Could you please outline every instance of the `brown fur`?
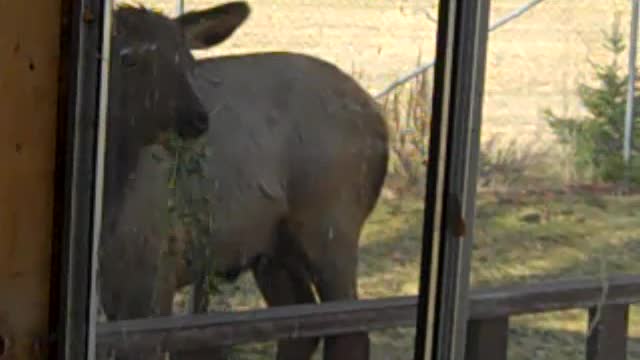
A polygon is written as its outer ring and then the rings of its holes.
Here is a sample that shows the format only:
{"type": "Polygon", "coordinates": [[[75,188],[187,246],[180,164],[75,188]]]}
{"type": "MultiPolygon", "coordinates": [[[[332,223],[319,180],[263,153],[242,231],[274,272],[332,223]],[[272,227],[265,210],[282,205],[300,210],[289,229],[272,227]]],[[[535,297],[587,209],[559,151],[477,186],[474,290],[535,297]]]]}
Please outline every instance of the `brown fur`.
{"type": "MultiPolygon", "coordinates": [[[[214,233],[209,241],[215,256],[210,260],[217,273],[230,278],[250,269],[268,305],[276,306],[323,301],[357,299],[357,268],[359,232],[377,201],[386,173],[388,157],[386,124],[374,100],[350,77],[331,64],[305,55],[281,52],[212,58],[198,61],[192,84],[209,116],[206,137],[211,154],[206,173],[211,185],[195,184],[191,189],[210,196],[215,220],[214,233]],[[316,289],[320,299],[315,299],[312,289],[316,289]]],[[[187,275],[199,269],[190,269],[179,253],[189,246],[181,236],[157,236],[167,218],[159,213],[169,196],[167,187],[162,182],[166,170],[139,147],[134,178],[126,180],[122,189],[114,189],[128,194],[107,216],[113,216],[113,227],[104,233],[101,269],[101,288],[103,305],[111,318],[142,317],[168,313],[174,291],[195,280],[187,275]]],[[[187,15],[176,22],[188,27],[189,23],[197,24],[197,29],[186,33],[192,47],[210,46],[225,39],[246,17],[248,9],[237,3],[187,15]]],[[[325,338],[325,359],[369,359],[369,335],[364,333],[325,338]]],[[[283,340],[278,346],[278,360],[309,359],[317,347],[317,339],[283,340]]]]}

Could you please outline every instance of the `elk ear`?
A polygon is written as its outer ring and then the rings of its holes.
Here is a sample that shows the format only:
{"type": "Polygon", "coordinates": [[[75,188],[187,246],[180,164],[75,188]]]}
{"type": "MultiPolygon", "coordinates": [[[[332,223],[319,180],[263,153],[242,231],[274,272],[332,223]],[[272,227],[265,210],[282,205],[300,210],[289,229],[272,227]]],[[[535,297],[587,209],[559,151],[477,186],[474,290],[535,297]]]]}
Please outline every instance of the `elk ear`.
{"type": "Polygon", "coordinates": [[[190,49],[200,49],[207,48],[222,42],[232,35],[237,29],[248,17],[250,13],[250,6],[245,2],[240,1],[229,3],[203,10],[188,12],[182,15],[178,16],[175,20],[182,29],[188,45],[190,49]]]}

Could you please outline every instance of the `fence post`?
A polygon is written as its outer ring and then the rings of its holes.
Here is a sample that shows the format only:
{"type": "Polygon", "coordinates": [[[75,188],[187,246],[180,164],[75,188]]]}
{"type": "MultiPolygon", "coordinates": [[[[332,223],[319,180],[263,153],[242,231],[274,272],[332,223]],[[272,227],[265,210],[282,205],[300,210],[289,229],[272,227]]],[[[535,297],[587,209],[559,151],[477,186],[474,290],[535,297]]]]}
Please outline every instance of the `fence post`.
{"type": "Polygon", "coordinates": [[[601,308],[589,308],[589,327],[593,331],[587,336],[586,353],[586,360],[624,360],[627,356],[627,344],[629,305],[625,304],[617,305],[606,305],[601,308]],[[597,320],[596,326],[591,325],[597,320]]]}
{"type": "Polygon", "coordinates": [[[470,320],[467,329],[467,339],[465,355],[465,360],[481,360],[485,359],[500,360],[507,360],[509,321],[509,317],[501,317],[492,319],[470,320]]]}
{"type": "Polygon", "coordinates": [[[625,168],[624,177],[625,187],[629,186],[632,162],[631,161],[631,153],[633,134],[634,110],[636,79],[636,61],[637,45],[638,23],[640,0],[632,0],[631,26],[630,30],[629,51],[628,74],[629,78],[628,81],[627,100],[625,118],[623,154],[625,168]]]}

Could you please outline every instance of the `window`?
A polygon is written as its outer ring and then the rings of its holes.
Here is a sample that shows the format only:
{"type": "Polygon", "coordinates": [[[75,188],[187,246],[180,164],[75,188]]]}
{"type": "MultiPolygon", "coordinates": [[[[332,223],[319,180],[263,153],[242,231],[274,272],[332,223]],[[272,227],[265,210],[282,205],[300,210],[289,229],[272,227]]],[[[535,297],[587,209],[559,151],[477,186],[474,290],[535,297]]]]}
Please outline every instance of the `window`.
{"type": "Polygon", "coordinates": [[[310,358],[311,354],[356,358],[449,358],[465,349],[466,293],[474,200],[484,66],[488,2],[395,2],[366,3],[331,1],[232,2],[213,5],[186,1],[178,6],[185,14],[176,15],[173,1],[146,1],[141,6],[89,0],[76,10],[78,77],[72,165],[68,174],[70,195],[66,278],[66,358],[142,356],[205,357],[310,358]],[[403,79],[403,73],[433,57],[435,66],[403,79]]]}

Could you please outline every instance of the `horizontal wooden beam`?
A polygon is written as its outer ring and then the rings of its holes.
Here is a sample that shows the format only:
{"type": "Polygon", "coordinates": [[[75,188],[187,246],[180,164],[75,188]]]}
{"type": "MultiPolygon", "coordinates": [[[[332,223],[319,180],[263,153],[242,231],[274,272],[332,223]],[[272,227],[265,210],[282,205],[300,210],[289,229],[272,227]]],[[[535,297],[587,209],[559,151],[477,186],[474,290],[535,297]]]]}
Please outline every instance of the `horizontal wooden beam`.
{"type": "MultiPolygon", "coordinates": [[[[123,321],[99,324],[97,328],[97,341],[99,349],[139,349],[160,348],[169,351],[184,351],[207,347],[298,338],[332,335],[397,327],[410,327],[415,325],[417,297],[410,296],[369,300],[336,302],[313,305],[298,305],[248,311],[187,315],[123,321]]],[[[470,320],[505,318],[514,315],[593,307],[602,300],[603,290],[606,290],[605,304],[629,304],[640,301],[640,276],[616,276],[608,279],[605,286],[601,280],[586,279],[550,281],[509,287],[484,289],[472,292],[470,304],[470,320]]]]}
{"type": "Polygon", "coordinates": [[[383,299],[335,302],[313,305],[297,305],[239,312],[227,312],[164,317],[99,324],[97,329],[98,349],[149,349],[160,348],[169,351],[183,351],[206,347],[219,346],[293,338],[303,338],[350,333],[396,327],[415,326],[417,297],[399,297],[383,299]]]}
{"type": "Polygon", "coordinates": [[[587,309],[600,304],[604,293],[604,304],[632,304],[640,301],[640,275],[619,275],[610,277],[605,280],[589,278],[547,281],[506,287],[482,289],[473,293],[471,297],[470,319],[488,319],[509,316],[575,309],[587,309]]]}

